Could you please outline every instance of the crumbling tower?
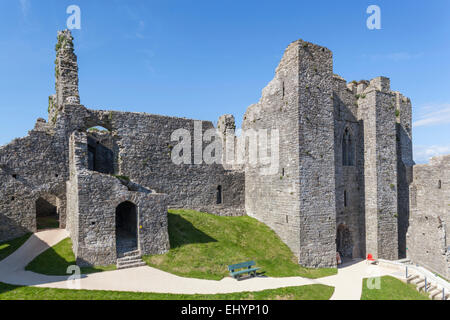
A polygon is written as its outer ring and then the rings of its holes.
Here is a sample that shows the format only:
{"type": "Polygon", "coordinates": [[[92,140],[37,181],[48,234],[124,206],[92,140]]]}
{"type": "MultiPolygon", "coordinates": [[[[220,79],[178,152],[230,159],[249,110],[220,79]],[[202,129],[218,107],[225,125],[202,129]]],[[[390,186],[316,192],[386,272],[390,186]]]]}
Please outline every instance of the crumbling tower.
{"type": "Polygon", "coordinates": [[[74,52],[73,38],[70,30],[58,31],[57,42],[55,49],[56,53],[55,68],[55,86],[56,94],[49,97],[49,122],[55,123],[59,112],[62,110],[64,104],[68,103],[73,104],[79,104],[80,102],[78,87],[78,70],[77,57],[74,52]]]}

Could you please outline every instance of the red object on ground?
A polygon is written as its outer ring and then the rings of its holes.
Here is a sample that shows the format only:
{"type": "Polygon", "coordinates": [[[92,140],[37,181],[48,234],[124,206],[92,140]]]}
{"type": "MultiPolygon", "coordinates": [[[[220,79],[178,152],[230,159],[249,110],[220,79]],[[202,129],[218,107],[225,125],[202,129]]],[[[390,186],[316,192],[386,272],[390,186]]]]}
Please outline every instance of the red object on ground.
{"type": "Polygon", "coordinates": [[[367,260],[371,261],[375,261],[375,260],[372,255],[372,254],[369,253],[367,256],[367,260]]]}

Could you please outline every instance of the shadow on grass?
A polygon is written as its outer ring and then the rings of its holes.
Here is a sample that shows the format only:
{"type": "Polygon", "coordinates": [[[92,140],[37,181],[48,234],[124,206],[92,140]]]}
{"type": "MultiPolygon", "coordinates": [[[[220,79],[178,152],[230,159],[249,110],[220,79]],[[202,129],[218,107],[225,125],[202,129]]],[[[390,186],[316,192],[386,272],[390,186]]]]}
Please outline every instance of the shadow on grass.
{"type": "Polygon", "coordinates": [[[169,233],[170,247],[175,248],[180,247],[184,245],[198,243],[204,243],[217,242],[217,240],[211,237],[205,233],[199,230],[192,225],[192,223],[185,219],[179,214],[175,214],[168,212],[169,233]]]}
{"type": "Polygon", "coordinates": [[[61,256],[53,247],[50,247],[26,266],[25,270],[34,272],[42,274],[53,275],[67,275],[67,267],[71,265],[75,265],[75,261],[68,261],[61,256]]]}

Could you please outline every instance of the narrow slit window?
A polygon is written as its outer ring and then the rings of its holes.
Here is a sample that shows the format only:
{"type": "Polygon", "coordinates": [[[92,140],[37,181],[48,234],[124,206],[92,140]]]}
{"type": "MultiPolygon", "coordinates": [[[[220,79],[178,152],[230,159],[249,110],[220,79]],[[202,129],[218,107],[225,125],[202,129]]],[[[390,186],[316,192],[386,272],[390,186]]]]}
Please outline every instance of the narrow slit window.
{"type": "Polygon", "coordinates": [[[217,188],[216,200],[216,204],[222,204],[223,199],[222,192],[222,187],[220,184],[217,188]]]}
{"type": "Polygon", "coordinates": [[[349,129],[347,127],[344,131],[344,133],[342,141],[342,160],[343,166],[354,166],[354,144],[352,136],[349,129]]]}
{"type": "Polygon", "coordinates": [[[347,200],[347,193],[345,189],[344,191],[344,207],[347,207],[347,203],[348,205],[347,200]]]}

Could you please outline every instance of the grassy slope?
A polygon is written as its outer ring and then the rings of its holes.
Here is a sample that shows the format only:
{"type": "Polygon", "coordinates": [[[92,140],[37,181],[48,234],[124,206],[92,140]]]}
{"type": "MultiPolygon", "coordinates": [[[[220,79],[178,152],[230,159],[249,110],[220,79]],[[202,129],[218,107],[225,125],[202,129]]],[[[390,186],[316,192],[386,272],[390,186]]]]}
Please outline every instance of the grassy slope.
{"type": "Polygon", "coordinates": [[[429,297],[425,293],[421,293],[416,290],[416,286],[411,284],[407,284],[393,277],[389,276],[382,276],[381,279],[381,285],[380,289],[368,289],[366,283],[367,279],[363,279],[363,288],[362,293],[361,300],[429,300],[429,297]]]}
{"type": "Polygon", "coordinates": [[[266,290],[257,292],[245,292],[225,294],[203,295],[198,294],[194,295],[170,294],[128,292],[86,290],[75,290],[44,288],[12,286],[8,284],[0,283],[0,300],[245,300],[243,299],[255,300],[328,300],[334,292],[334,288],[322,285],[313,285],[266,290]]]}
{"type": "Polygon", "coordinates": [[[311,278],[316,278],[336,274],[336,269],[308,269],[297,265],[295,257],[290,250],[270,228],[253,218],[247,216],[241,217],[222,217],[190,210],[169,210],[169,232],[171,249],[168,253],[161,255],[145,256],[144,259],[149,265],[177,275],[189,277],[218,280],[229,275],[227,265],[233,264],[250,260],[254,260],[266,275],[274,277],[299,276],[311,278]]]}
{"type": "Polygon", "coordinates": [[[31,235],[31,233],[28,233],[21,237],[17,238],[4,242],[0,243],[0,261],[2,260],[11,254],[26,242],[31,235]]]}
{"type": "MultiPolygon", "coordinates": [[[[66,271],[69,266],[76,264],[74,255],[72,249],[72,242],[70,238],[66,238],[54,246],[46,250],[27,265],[25,269],[34,272],[49,275],[67,275],[66,271]]],[[[82,267],[80,271],[84,274],[105,271],[116,269],[115,265],[110,265],[111,266],[82,267]]]]}

